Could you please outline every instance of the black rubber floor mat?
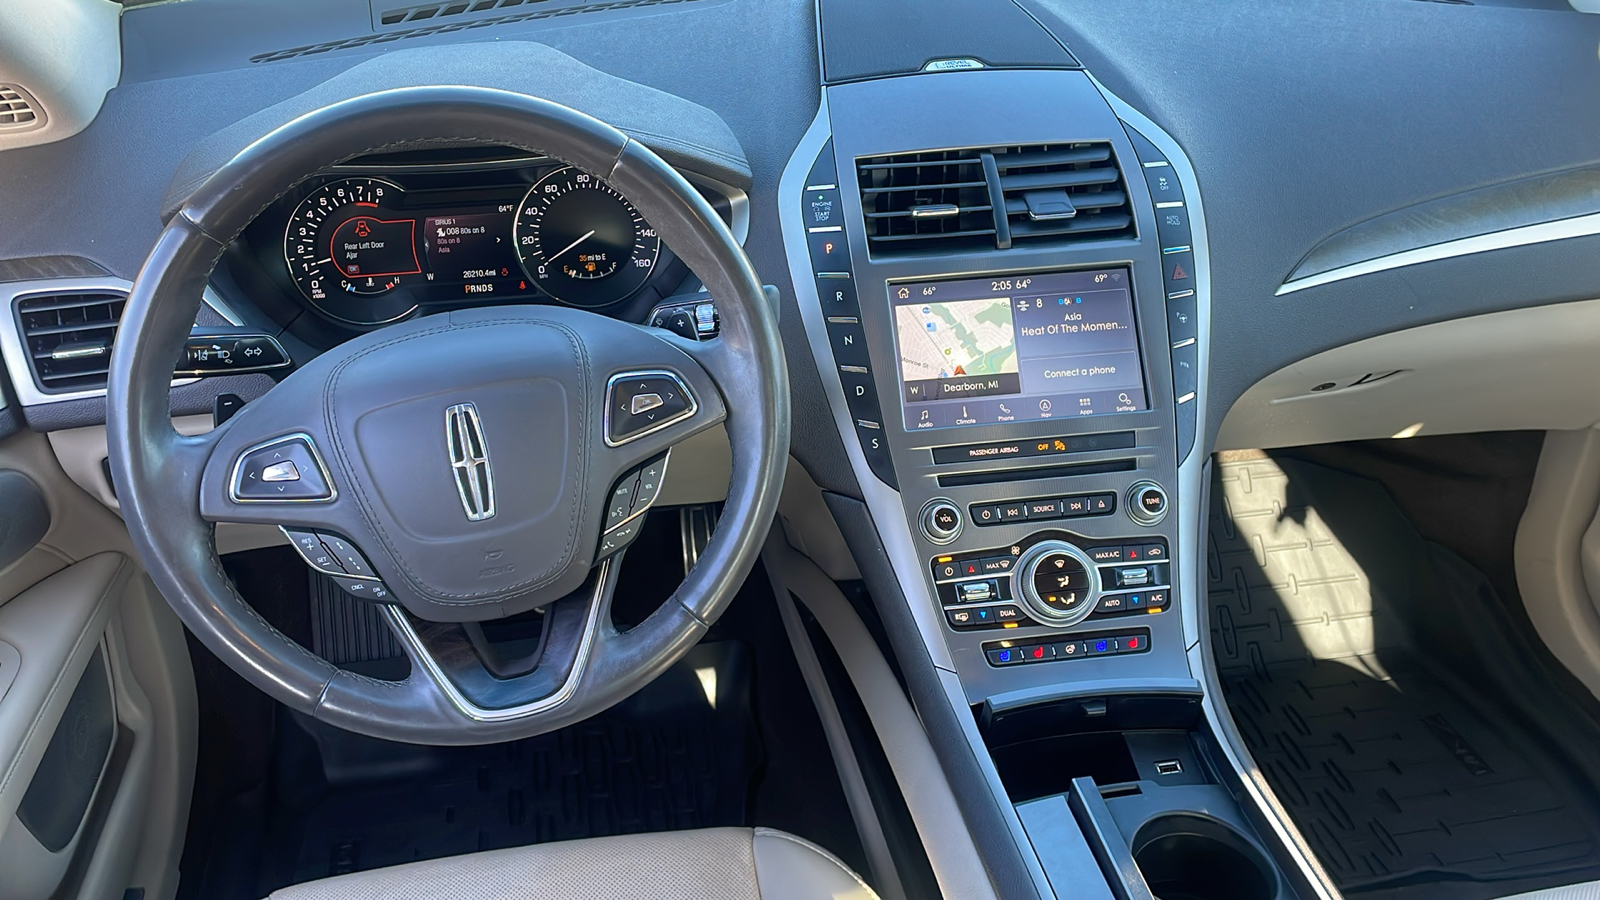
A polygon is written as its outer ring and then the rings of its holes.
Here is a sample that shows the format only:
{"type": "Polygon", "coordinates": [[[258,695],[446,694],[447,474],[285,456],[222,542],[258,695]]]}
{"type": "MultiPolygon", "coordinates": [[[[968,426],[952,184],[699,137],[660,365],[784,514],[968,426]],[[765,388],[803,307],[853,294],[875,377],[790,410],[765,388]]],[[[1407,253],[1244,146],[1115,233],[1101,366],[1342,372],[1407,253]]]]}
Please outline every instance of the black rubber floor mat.
{"type": "Polygon", "coordinates": [[[742,644],[725,642],[696,647],[685,659],[625,703],[588,721],[544,736],[488,747],[414,748],[361,738],[313,725],[302,733],[306,746],[283,753],[278,789],[287,801],[267,826],[257,884],[259,897],[287,884],[412,861],[549,841],[631,833],[745,824],[753,776],[762,761],[748,694],[750,660],[742,644]],[[314,776],[303,772],[307,760],[321,761],[314,776]],[[297,778],[306,781],[305,789],[280,782],[297,778]]]}
{"type": "Polygon", "coordinates": [[[1561,703],[1534,676],[1495,657],[1518,653],[1488,582],[1458,558],[1419,539],[1378,484],[1308,464],[1262,457],[1229,458],[1218,464],[1210,529],[1209,583],[1212,643],[1229,708],[1273,789],[1343,892],[1417,900],[1488,898],[1600,876],[1600,796],[1590,776],[1600,758],[1600,730],[1588,716],[1545,708],[1534,716],[1526,707],[1561,703]]]}

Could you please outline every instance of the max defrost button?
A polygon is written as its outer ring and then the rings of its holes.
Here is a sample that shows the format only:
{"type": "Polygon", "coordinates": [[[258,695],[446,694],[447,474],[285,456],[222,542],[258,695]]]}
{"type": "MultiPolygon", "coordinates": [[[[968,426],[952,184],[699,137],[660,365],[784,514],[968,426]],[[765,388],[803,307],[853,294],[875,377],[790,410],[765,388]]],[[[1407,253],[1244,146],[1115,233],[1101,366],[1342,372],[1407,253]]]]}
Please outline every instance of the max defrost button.
{"type": "Polygon", "coordinates": [[[310,502],[332,500],[334,493],[325,468],[309,438],[304,435],[292,435],[256,446],[242,454],[236,463],[231,490],[234,502],[310,502]]]}

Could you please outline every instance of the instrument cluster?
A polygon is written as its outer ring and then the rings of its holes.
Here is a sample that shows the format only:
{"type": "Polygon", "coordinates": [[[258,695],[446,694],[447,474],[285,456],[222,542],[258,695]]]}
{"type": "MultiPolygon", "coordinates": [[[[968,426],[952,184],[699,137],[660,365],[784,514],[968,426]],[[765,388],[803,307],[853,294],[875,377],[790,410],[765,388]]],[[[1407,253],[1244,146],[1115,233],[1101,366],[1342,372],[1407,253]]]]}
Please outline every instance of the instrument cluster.
{"type": "Polygon", "coordinates": [[[237,280],[256,298],[264,281],[335,328],[363,329],[442,309],[513,303],[558,303],[641,320],[662,295],[670,293],[688,274],[632,204],[598,176],[550,159],[524,157],[463,162],[406,154],[400,163],[361,161],[309,178],[258,218],[228,255],[237,280]]]}

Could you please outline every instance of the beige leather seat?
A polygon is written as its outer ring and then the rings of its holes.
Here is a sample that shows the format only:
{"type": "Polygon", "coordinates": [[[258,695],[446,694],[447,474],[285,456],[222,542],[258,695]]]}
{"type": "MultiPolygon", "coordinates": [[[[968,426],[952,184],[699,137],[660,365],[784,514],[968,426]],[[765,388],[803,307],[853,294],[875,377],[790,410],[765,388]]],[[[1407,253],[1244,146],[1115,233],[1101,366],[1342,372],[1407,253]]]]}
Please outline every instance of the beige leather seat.
{"type": "Polygon", "coordinates": [[[589,839],[484,852],[352,874],[292,886],[272,893],[272,900],[565,900],[576,897],[615,900],[877,900],[875,893],[837,858],[811,843],[783,832],[767,829],[723,828],[589,839]]]}

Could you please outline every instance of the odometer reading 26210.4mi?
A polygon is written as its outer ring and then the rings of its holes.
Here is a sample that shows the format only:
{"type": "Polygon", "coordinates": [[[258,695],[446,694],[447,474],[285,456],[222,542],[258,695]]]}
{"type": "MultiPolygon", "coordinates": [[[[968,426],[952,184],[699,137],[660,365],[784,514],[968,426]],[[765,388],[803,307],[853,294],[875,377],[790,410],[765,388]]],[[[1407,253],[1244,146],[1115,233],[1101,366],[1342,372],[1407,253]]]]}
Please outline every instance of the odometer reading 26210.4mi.
{"type": "Polygon", "coordinates": [[[637,291],[649,277],[659,255],[660,243],[656,233],[625,198],[597,177],[571,166],[552,172],[532,187],[519,206],[514,232],[517,252],[528,277],[544,292],[561,301],[575,306],[596,307],[622,300],[637,291]]]}

